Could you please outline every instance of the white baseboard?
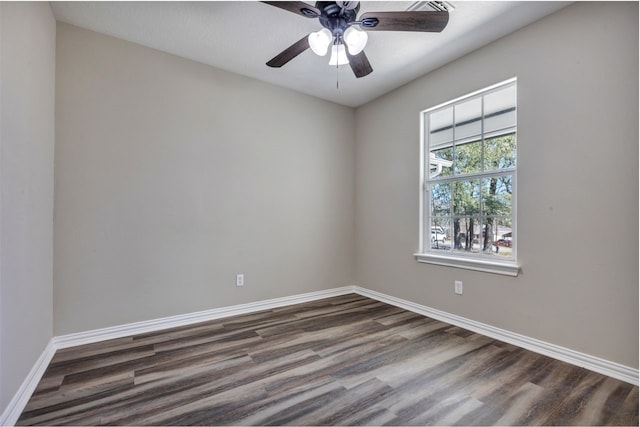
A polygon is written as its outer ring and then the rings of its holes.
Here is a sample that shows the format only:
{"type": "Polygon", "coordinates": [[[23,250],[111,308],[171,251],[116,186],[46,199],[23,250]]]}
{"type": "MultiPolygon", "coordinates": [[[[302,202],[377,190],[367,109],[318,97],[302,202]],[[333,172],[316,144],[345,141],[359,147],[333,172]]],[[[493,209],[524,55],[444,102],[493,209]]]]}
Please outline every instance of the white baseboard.
{"type": "Polygon", "coordinates": [[[183,326],[207,321],[265,310],[342,295],[355,292],[353,285],[340,288],[337,288],[278,298],[202,311],[127,324],[60,336],[54,338],[56,349],[60,349],[138,334],[153,332],[165,329],[183,326]]]}
{"type": "Polygon", "coordinates": [[[361,295],[371,298],[438,320],[532,351],[559,360],[636,385],[639,385],[639,370],[583,353],[543,341],[472,320],[398,298],[356,286],[352,290],[361,295]]]}
{"type": "Polygon", "coordinates": [[[250,313],[347,294],[354,293],[354,286],[347,286],[341,288],[337,288],[238,305],[144,321],[55,337],[50,341],[21,386],[0,416],[0,426],[14,426],[28,402],[56,351],[60,349],[138,334],[145,333],[233,316],[250,313]]]}
{"type": "Polygon", "coordinates": [[[53,339],[51,339],[40,356],[37,360],[25,379],[14,396],[0,416],[0,426],[13,426],[17,421],[38,384],[55,353],[56,349],[53,339]]]}
{"type": "Polygon", "coordinates": [[[64,348],[145,333],[238,315],[245,314],[352,293],[356,293],[383,302],[505,342],[584,368],[633,384],[638,385],[639,370],[586,354],[475,321],[358,286],[347,286],[332,289],[226,307],[105,328],[55,337],[49,343],[0,417],[0,426],[8,426],[15,425],[52,358],[56,350],[64,348]]]}

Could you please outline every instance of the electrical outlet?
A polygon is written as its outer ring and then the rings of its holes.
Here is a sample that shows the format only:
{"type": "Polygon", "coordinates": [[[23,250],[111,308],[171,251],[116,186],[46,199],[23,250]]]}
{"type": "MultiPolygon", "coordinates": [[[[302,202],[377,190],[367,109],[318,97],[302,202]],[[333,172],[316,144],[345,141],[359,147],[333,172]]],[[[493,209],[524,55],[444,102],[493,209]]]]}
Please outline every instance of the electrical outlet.
{"type": "Polygon", "coordinates": [[[237,274],[236,277],[236,287],[237,285],[239,287],[244,286],[244,274],[237,274]]]}
{"type": "Polygon", "coordinates": [[[463,293],[463,282],[461,281],[456,281],[458,280],[454,281],[454,290],[456,294],[462,295],[463,293]]]}

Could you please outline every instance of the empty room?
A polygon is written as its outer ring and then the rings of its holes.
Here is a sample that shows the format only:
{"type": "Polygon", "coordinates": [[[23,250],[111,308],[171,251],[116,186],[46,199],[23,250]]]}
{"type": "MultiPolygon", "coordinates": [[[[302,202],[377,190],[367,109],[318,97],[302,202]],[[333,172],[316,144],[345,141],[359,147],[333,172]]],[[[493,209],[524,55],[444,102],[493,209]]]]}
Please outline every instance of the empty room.
{"type": "Polygon", "coordinates": [[[13,2],[1,1],[0,14],[0,425],[638,425],[639,189],[639,2],[418,1],[258,2],[13,2]]]}

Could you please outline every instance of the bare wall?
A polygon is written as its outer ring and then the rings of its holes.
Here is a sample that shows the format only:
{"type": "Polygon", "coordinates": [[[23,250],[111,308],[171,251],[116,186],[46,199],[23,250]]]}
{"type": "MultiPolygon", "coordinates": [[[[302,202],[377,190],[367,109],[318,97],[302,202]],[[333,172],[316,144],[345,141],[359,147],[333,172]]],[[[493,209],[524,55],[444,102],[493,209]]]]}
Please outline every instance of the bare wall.
{"type": "Polygon", "coordinates": [[[58,23],[56,91],[54,330],[57,335],[354,284],[354,173],[355,155],[354,110],[63,23],[58,23]],[[235,287],[235,274],[245,273],[245,287],[235,287]]]}
{"type": "Polygon", "coordinates": [[[0,244],[0,414],[5,409],[53,335],[52,294],[53,244],[53,206],[55,51],[56,24],[48,2],[0,2],[0,244]]]}
{"type": "Polygon", "coordinates": [[[638,368],[638,3],[579,2],[435,71],[357,110],[356,241],[358,283],[362,286],[491,325],[633,367],[638,368]],[[419,195],[419,111],[515,76],[518,80],[518,256],[523,270],[517,278],[417,263],[412,254],[418,250],[419,195]],[[463,280],[466,292],[461,297],[454,294],[453,280],[463,280]]]}

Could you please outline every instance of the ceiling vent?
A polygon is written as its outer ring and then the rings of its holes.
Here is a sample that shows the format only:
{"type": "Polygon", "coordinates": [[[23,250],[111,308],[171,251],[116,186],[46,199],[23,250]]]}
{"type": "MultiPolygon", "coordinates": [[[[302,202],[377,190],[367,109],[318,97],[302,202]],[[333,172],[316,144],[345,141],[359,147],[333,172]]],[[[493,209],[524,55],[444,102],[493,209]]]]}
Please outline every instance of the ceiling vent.
{"type": "Polygon", "coordinates": [[[407,11],[430,11],[447,12],[451,12],[455,10],[454,6],[450,2],[444,1],[416,1],[407,8],[407,11]]]}

